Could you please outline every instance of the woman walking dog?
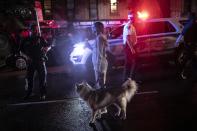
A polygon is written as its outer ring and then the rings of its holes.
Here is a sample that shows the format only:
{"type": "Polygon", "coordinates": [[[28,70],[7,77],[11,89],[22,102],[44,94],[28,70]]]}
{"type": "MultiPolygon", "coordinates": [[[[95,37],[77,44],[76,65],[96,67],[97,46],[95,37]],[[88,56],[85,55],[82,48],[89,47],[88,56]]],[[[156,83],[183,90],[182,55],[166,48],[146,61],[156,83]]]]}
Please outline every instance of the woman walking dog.
{"type": "Polygon", "coordinates": [[[95,74],[95,78],[96,84],[95,84],[97,89],[102,88],[104,88],[106,83],[106,76],[108,64],[106,52],[106,50],[108,46],[108,44],[106,36],[104,34],[104,25],[100,22],[96,22],[93,24],[92,31],[95,33],[96,37],[93,45],[90,45],[87,40],[86,45],[86,47],[90,48],[92,51],[92,61],[94,69],[95,74]]]}

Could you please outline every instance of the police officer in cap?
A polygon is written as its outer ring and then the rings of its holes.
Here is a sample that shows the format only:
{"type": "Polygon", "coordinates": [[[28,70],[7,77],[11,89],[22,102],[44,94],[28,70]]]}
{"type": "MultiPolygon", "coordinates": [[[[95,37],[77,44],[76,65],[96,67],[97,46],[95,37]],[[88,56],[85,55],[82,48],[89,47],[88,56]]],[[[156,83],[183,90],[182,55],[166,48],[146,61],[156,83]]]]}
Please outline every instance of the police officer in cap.
{"type": "Polygon", "coordinates": [[[31,33],[30,37],[26,38],[23,42],[21,46],[21,50],[27,57],[27,72],[26,77],[28,84],[28,86],[26,94],[24,98],[24,99],[28,99],[32,94],[32,92],[34,81],[34,77],[35,71],[37,71],[39,78],[40,96],[40,97],[43,101],[46,97],[46,93],[47,77],[47,72],[45,63],[47,59],[46,53],[50,50],[51,47],[43,37],[41,37],[40,33],[39,33],[37,25],[32,25],[31,28],[31,33]]]}
{"type": "Polygon", "coordinates": [[[125,80],[130,77],[133,79],[135,79],[134,76],[135,78],[136,66],[136,50],[134,48],[135,44],[136,46],[137,40],[136,30],[133,24],[134,22],[134,14],[133,12],[129,12],[128,15],[128,21],[125,25],[123,31],[123,40],[125,55],[125,59],[124,76],[124,80],[125,80]]]}

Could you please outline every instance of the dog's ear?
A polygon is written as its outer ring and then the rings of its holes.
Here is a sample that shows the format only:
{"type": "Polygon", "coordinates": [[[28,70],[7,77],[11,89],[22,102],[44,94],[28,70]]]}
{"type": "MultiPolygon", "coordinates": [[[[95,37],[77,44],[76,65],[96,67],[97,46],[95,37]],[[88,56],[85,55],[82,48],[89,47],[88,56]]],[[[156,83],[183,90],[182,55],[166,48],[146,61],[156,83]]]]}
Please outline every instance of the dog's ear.
{"type": "Polygon", "coordinates": [[[131,81],[132,80],[129,76],[128,80],[131,81]]]}

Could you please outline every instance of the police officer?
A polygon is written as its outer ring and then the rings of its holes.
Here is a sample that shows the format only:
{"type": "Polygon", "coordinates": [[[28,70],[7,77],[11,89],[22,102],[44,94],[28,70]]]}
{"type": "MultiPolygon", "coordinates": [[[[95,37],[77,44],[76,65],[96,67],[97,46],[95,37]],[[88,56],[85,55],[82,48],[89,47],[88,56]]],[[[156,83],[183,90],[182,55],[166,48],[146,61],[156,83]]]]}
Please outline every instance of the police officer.
{"type": "Polygon", "coordinates": [[[195,78],[197,75],[197,53],[196,55],[197,47],[197,36],[196,38],[197,31],[196,14],[194,13],[190,13],[189,17],[189,21],[187,25],[186,23],[185,29],[184,27],[182,34],[184,38],[184,45],[185,49],[187,52],[187,58],[188,60],[185,60],[184,63],[182,74],[181,73],[182,78],[186,78],[186,76],[184,76],[184,67],[186,66],[186,62],[189,60],[191,61],[191,64],[195,78]]]}
{"type": "Polygon", "coordinates": [[[37,25],[32,25],[31,28],[31,32],[32,30],[30,37],[26,38],[23,42],[21,46],[21,50],[27,57],[27,71],[26,78],[28,82],[28,87],[27,92],[24,98],[24,99],[28,99],[32,94],[33,85],[34,81],[34,75],[35,71],[37,71],[39,78],[39,83],[41,99],[44,100],[46,97],[46,86],[47,82],[46,78],[47,76],[47,72],[45,63],[47,59],[46,53],[50,50],[51,47],[50,46],[43,37],[40,36],[37,25]]]}
{"type": "Polygon", "coordinates": [[[182,32],[178,38],[176,42],[176,46],[180,45],[179,46],[179,50],[181,49],[182,56],[181,54],[178,58],[179,63],[181,63],[180,67],[177,69],[179,69],[178,74],[179,72],[182,79],[187,79],[187,76],[185,74],[185,69],[188,64],[188,62],[192,62],[191,63],[193,70],[195,73],[196,75],[197,62],[196,58],[195,53],[197,46],[197,37],[195,36],[197,32],[196,14],[194,13],[189,13],[188,22],[184,27],[182,32]],[[183,46],[178,44],[181,42],[183,43],[183,46]],[[182,46],[183,48],[183,49],[181,48],[182,46]]]}
{"type": "Polygon", "coordinates": [[[134,14],[131,12],[129,12],[128,15],[128,21],[125,25],[123,31],[123,41],[125,53],[125,61],[124,76],[124,80],[125,80],[130,77],[131,77],[133,80],[135,76],[136,66],[136,52],[134,48],[135,44],[136,46],[137,41],[136,30],[134,26],[133,27],[134,18],[134,14]]]}

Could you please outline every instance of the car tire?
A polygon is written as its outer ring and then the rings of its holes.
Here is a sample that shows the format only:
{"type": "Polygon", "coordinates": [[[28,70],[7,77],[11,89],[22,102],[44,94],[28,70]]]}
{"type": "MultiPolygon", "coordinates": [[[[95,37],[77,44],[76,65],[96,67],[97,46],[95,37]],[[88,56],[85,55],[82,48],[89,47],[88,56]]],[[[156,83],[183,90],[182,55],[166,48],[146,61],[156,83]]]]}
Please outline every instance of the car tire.
{"type": "Polygon", "coordinates": [[[27,65],[27,63],[26,59],[22,56],[17,56],[15,60],[15,67],[20,70],[26,69],[27,65]]]}

